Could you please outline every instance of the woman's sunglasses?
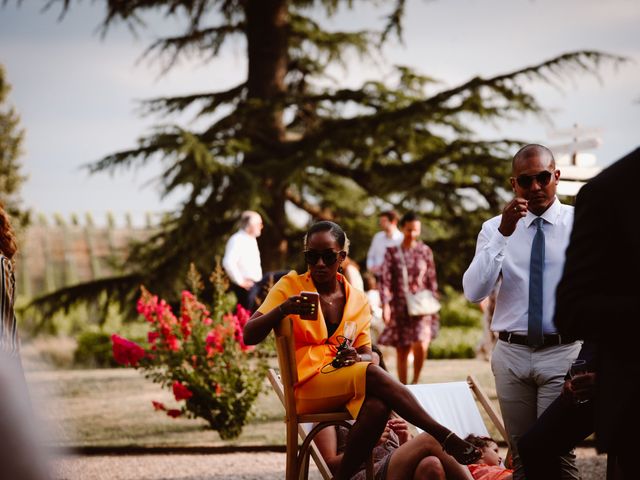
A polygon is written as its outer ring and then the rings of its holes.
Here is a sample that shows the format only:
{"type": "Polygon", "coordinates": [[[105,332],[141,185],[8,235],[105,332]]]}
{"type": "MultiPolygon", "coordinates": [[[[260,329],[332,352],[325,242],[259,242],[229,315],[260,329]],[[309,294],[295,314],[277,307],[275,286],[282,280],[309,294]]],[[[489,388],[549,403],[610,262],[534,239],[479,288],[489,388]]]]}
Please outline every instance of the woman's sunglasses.
{"type": "Polygon", "coordinates": [[[552,176],[552,172],[547,171],[543,171],[539,173],[534,175],[521,175],[515,178],[518,185],[522,188],[527,189],[532,185],[534,178],[540,186],[543,187],[548,185],[550,181],[552,176]]]}
{"type": "Polygon", "coordinates": [[[319,259],[322,258],[323,262],[327,266],[331,266],[336,262],[338,258],[343,252],[336,252],[332,250],[321,252],[310,250],[304,251],[305,262],[309,265],[316,265],[319,259]]]}

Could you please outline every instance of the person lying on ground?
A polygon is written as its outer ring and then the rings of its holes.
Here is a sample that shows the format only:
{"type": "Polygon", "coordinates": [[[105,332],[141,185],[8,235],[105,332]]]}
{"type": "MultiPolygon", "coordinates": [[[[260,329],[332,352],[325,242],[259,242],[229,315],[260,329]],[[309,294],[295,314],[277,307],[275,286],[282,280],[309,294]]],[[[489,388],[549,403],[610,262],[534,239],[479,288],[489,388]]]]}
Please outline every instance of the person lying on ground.
{"type": "Polygon", "coordinates": [[[496,441],[489,437],[472,435],[468,435],[465,439],[480,449],[482,453],[482,457],[474,464],[467,465],[472,475],[474,480],[512,480],[513,476],[513,470],[505,468],[499,453],[499,449],[496,441]]]}

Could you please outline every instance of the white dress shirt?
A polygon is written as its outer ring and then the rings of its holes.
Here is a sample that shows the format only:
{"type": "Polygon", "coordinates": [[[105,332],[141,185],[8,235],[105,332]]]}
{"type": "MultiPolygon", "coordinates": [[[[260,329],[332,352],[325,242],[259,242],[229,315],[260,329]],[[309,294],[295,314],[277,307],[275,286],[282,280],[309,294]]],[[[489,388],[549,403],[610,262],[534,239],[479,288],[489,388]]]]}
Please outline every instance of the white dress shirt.
{"type": "Polygon", "coordinates": [[[230,237],[226,245],[222,264],[227,274],[233,283],[240,285],[247,279],[257,282],[262,279],[262,271],[260,254],[256,238],[249,234],[243,230],[239,230],[230,237]]]}
{"type": "MultiPolygon", "coordinates": [[[[499,289],[491,327],[493,331],[505,331],[521,334],[527,334],[528,326],[529,282],[529,269],[532,244],[536,229],[532,222],[538,217],[528,211],[526,217],[519,220],[512,235],[505,237],[498,230],[501,220],[501,214],[484,223],[478,237],[475,256],[463,277],[464,294],[470,302],[478,303],[488,296],[501,274],[502,283],[499,289]]],[[[564,205],[556,198],[550,207],[542,214],[545,239],[545,258],[543,278],[543,330],[545,334],[558,333],[553,321],[556,288],[562,274],[565,260],[565,251],[568,244],[573,223],[574,210],[572,206],[564,205]]]]}
{"type": "Polygon", "coordinates": [[[374,236],[367,254],[367,258],[366,265],[368,270],[374,269],[380,267],[383,263],[386,250],[389,247],[394,247],[400,245],[404,237],[403,233],[399,230],[396,227],[389,238],[385,231],[377,232],[374,236]]]}

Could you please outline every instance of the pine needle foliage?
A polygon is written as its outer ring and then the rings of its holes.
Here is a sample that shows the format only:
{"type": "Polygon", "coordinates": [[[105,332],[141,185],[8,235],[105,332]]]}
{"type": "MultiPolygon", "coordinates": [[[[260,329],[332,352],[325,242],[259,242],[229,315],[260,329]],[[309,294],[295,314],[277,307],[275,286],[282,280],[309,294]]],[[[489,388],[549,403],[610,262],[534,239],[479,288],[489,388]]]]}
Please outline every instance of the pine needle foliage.
{"type": "Polygon", "coordinates": [[[11,88],[6,75],[4,67],[0,64],[0,202],[14,219],[17,226],[26,224],[28,217],[27,213],[20,210],[19,205],[20,201],[19,194],[20,189],[26,178],[21,172],[21,164],[19,160],[22,153],[22,146],[24,138],[24,131],[20,126],[20,119],[15,109],[9,102],[9,95],[11,88]]]}
{"type": "MultiPolygon", "coordinates": [[[[525,86],[532,81],[558,84],[572,74],[597,74],[601,62],[620,63],[625,59],[597,51],[574,51],[500,75],[474,78],[452,88],[442,88],[433,79],[405,66],[398,66],[388,81],[376,79],[364,82],[360,88],[343,88],[329,75],[330,67],[348,64],[354,57],[373,55],[390,36],[401,36],[406,0],[105,0],[104,33],[115,23],[125,23],[134,31],[145,27],[145,14],[159,13],[182,20],[184,27],[181,34],[158,39],[143,54],[157,59],[162,70],[178,68],[180,59],[194,55],[212,63],[231,38],[243,38],[248,62],[246,79],[230,89],[151,99],[142,104],[142,113],[175,122],[160,124],[134,148],[110,154],[89,167],[92,172],[112,171],[159,161],[166,167],[160,181],[164,195],[185,187],[189,193],[183,204],[165,220],[161,231],[148,243],[135,245],[127,262],[123,286],[135,278],[165,297],[175,295],[191,261],[201,270],[210,271],[243,209],[256,209],[263,215],[266,227],[260,240],[265,269],[303,266],[294,252],[299,251],[301,232],[288,215],[293,206],[315,219],[333,219],[343,224],[350,235],[356,260],[362,260],[376,226],[377,212],[391,205],[401,211],[416,209],[421,215],[436,253],[441,283],[459,287],[462,273],[473,253],[474,240],[481,222],[497,212],[503,200],[510,164],[510,153],[520,141],[508,138],[490,140],[478,138],[472,125],[545,112],[525,86]],[[385,19],[372,30],[342,31],[327,29],[325,20],[340,12],[379,8],[385,19]],[[201,130],[191,128],[193,117],[181,124],[179,118],[194,113],[201,130]]],[[[72,0],[50,1],[47,6],[60,6],[62,14],[74,6],[72,0]]],[[[92,293],[79,287],[72,292],[79,301],[92,293]]],[[[130,295],[120,295],[124,308],[131,308],[130,295]]],[[[55,307],[55,295],[45,299],[55,307]]]]}

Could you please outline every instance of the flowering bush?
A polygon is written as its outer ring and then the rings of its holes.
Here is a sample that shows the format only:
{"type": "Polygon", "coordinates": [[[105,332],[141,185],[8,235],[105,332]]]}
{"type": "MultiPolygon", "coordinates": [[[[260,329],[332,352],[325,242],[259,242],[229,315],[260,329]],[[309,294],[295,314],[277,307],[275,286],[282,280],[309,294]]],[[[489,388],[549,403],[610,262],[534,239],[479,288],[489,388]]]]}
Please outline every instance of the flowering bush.
{"type": "Polygon", "coordinates": [[[175,314],[169,304],[142,287],[137,309],[147,322],[149,327],[146,344],[139,345],[117,335],[112,335],[113,353],[116,362],[144,370],[146,377],[171,389],[177,402],[185,402],[180,409],[170,408],[159,402],[152,402],[155,409],[175,418],[182,415],[192,418],[199,417],[205,419],[213,430],[218,431],[222,439],[232,439],[239,435],[248,418],[252,405],[261,391],[267,367],[266,360],[253,352],[253,348],[243,343],[243,328],[251,313],[238,304],[234,313],[228,313],[230,304],[225,305],[224,285],[219,271],[211,276],[214,289],[214,307],[212,311],[199,300],[195,292],[202,288],[201,282],[192,266],[192,291],[182,291],[179,314],[175,314]]]}

